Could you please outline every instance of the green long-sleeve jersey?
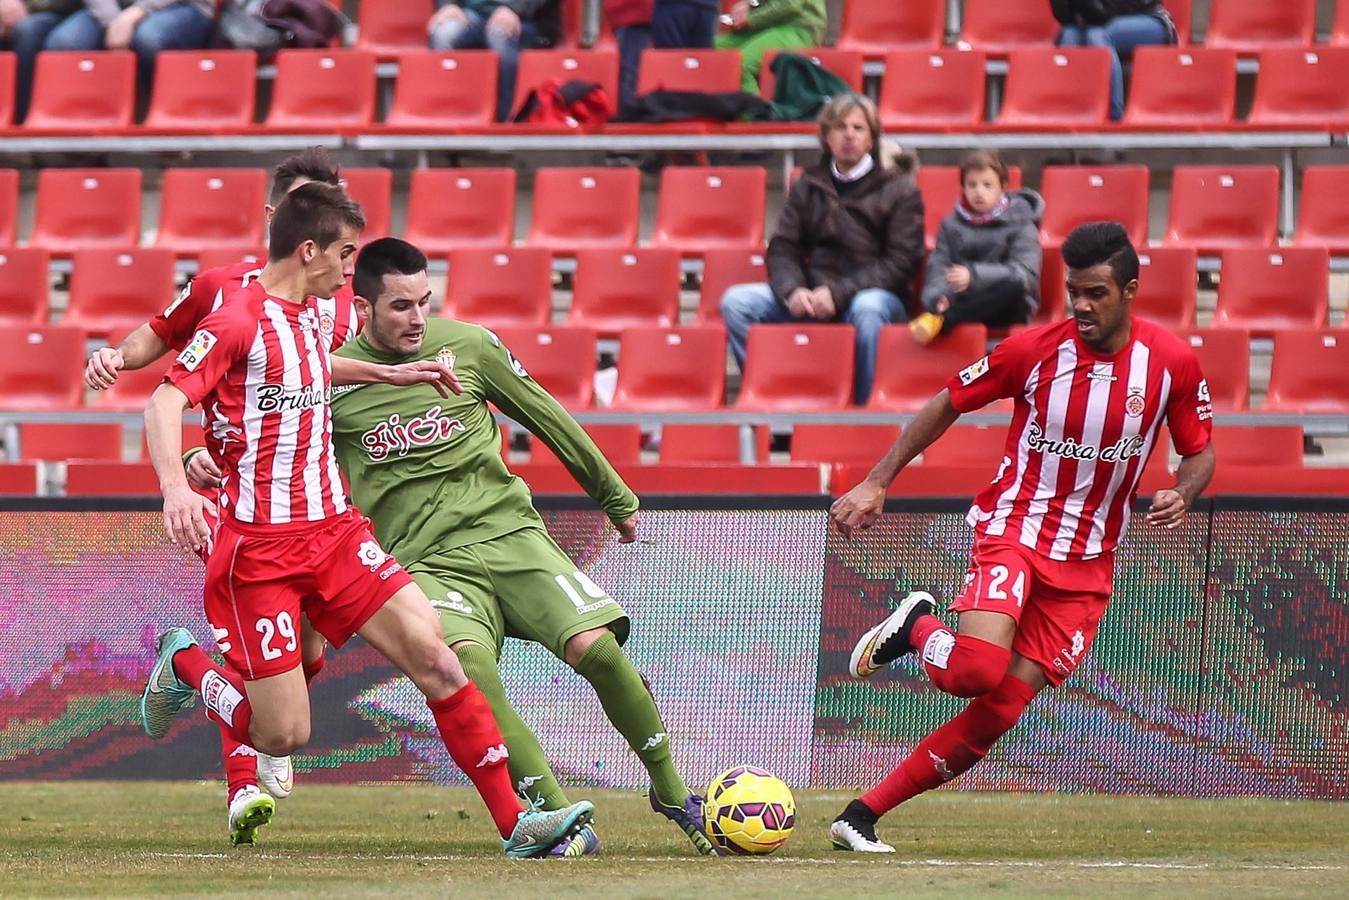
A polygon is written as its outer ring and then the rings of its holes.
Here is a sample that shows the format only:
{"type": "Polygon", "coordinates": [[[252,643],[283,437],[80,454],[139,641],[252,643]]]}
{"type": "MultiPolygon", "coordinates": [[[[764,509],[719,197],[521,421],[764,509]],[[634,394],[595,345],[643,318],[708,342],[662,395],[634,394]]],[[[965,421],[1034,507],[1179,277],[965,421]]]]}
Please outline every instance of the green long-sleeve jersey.
{"type": "Polygon", "coordinates": [[[407,356],[390,356],[377,351],[363,335],[337,350],[338,355],[382,364],[441,358],[451,364],[463,388],[463,394],[443,399],[431,384],[407,387],[373,384],[336,387],[332,393],[333,443],[357,508],[371,519],[383,548],[407,564],[428,554],[485,541],[541,522],[524,481],[509,472],[501,453],[501,437],[488,402],[546,442],[612,520],[622,520],[637,511],[638,500],[583,430],[553,398],[533,380],[495,334],[478,325],[435,318],[427,323],[421,351],[407,356]]]}

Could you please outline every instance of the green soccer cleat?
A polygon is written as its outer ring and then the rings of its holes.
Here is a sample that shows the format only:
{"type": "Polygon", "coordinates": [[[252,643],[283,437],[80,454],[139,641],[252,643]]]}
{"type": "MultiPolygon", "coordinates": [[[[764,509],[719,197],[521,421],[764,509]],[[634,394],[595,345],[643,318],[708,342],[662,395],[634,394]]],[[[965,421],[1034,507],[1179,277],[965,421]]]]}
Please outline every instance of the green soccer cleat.
{"type": "Polygon", "coordinates": [[[529,858],[545,856],[558,843],[579,833],[593,819],[593,805],[588,801],[581,801],[561,809],[550,811],[539,810],[533,804],[520,813],[516,824],[509,838],[502,838],[502,845],[505,855],[510,858],[529,858]]]}
{"type": "Polygon", "coordinates": [[[230,846],[254,845],[257,828],[269,823],[275,811],[275,800],[255,786],[248,785],[239,789],[230,803],[228,817],[230,846]]]}
{"type": "Polygon", "coordinates": [[[142,694],[140,708],[141,719],[144,730],[152,739],[160,739],[166,734],[172,720],[180,710],[195,703],[196,693],[191,687],[180,680],[173,670],[172,659],[177,652],[198,644],[185,628],[172,628],[158,638],[157,657],[142,694]]]}

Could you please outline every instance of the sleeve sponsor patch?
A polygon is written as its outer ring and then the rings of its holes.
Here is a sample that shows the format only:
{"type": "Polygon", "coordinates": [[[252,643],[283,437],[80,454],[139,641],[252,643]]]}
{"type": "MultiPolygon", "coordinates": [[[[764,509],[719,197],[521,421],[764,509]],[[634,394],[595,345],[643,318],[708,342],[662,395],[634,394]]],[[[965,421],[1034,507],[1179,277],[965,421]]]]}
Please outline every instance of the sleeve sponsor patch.
{"type": "Polygon", "coordinates": [[[984,375],[989,371],[989,358],[986,356],[958,372],[958,376],[962,385],[967,386],[984,375]]]}
{"type": "Polygon", "coordinates": [[[1196,412],[1197,416],[1200,421],[1212,419],[1213,411],[1210,390],[1206,380],[1201,380],[1198,385],[1196,401],[1197,399],[1196,412]]]}
{"type": "Polygon", "coordinates": [[[165,318],[169,318],[190,295],[193,288],[193,283],[190,279],[189,281],[178,294],[175,298],[164,310],[161,315],[165,318]]]}
{"type": "Polygon", "coordinates": [[[188,371],[194,371],[218,341],[217,337],[210,331],[203,329],[197,331],[177,359],[188,371]]]}

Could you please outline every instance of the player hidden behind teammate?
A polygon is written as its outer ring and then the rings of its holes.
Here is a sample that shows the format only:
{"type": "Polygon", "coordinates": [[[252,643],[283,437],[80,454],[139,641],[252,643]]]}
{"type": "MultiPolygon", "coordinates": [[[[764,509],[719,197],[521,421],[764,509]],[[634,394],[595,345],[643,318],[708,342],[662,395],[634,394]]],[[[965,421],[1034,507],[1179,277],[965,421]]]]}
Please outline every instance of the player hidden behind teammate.
{"type": "MultiPolygon", "coordinates": [[[[496,666],[506,635],[538,642],[581,674],[595,690],[606,714],[645,766],[653,784],[648,796],[653,809],[677,823],[703,855],[715,852],[703,831],[701,796],[691,793],[672,763],[668,732],[645,682],[619,647],[629,633],[629,618],[613,599],[582,572],[553,541],[532,504],[528,487],[506,469],[490,402],[548,444],[618,528],[620,542],[633,542],[638,524],[638,500],[575,421],[526,371],[492,332],[473,324],[431,316],[426,258],[413,244],[387,237],[363,246],[356,265],[355,292],[365,326],[360,336],[339,350],[341,355],[380,364],[441,359],[455,368],[464,393],[444,400],[430,390],[366,385],[334,390],[333,434],[340,464],[349,478],[354,501],[372,519],[378,538],[407,568],[439,613],[442,636],[487,697],[510,749],[509,770],[519,789],[552,810],[568,803],[535,737],[508,702],[496,666]]],[[[586,850],[598,844],[587,834],[586,850]]]]}
{"type": "Polygon", "coordinates": [[[440,640],[434,611],[408,574],[378,544],[367,522],[345,500],[330,437],[330,370],[314,297],[331,296],[349,277],[364,216],[355,202],[331,185],[307,184],[295,189],[279,204],[270,227],[269,260],[258,277],[205,318],[151,399],[145,415],[148,444],[163,493],[165,529],[172,541],[197,549],[209,539],[216,544],[207,561],[203,607],[229,668],[215,665],[183,628],[164,633],[142,700],[143,723],[152,738],[164,735],[172,717],[199,692],[209,718],[230,728],[235,739],[276,757],[290,754],[307,743],[310,729],[309,698],[302,670],[297,626],[302,608],[316,630],[337,647],[357,632],[409,677],[424,694],[447,752],[474,783],[493,816],[507,856],[540,856],[587,824],[593,808],[585,802],[555,812],[525,811],[512,789],[502,736],[481,693],[465,676],[457,659],[440,640]],[[189,488],[181,460],[181,419],[185,407],[210,404],[220,427],[224,481],[217,531],[212,536],[203,515],[210,502],[189,488]]]}
{"type": "Polygon", "coordinates": [[[960,615],[956,632],[935,615],[932,595],[918,590],[900,600],[893,614],[860,638],[849,661],[852,675],[865,678],[907,653],[916,652],[933,683],[947,693],[973,699],[961,713],[924,738],[892,774],[846,808],[830,827],[832,842],[842,850],[894,852],[875,835],[876,820],[897,805],[972,768],[1015,723],[1039,690],[1067,679],[1088,651],[1112,592],[1114,547],[1125,530],[1140,476],[1164,419],[1182,458],[1174,487],[1156,492],[1146,517],[1149,526],[1175,528],[1214,472],[1209,391],[1190,346],[1163,328],[1132,316],[1131,303],[1138,287],[1139,258],[1120,224],[1103,221],[1077,227],[1062,244],[1072,318],[1009,337],[989,355],[958,373],[920,412],[865,480],[833,504],[830,518],[847,538],[873,525],[881,513],[886,489],[900,470],[942,434],[961,414],[1008,396],[1016,402],[1002,464],[993,482],[980,493],[966,517],[976,536],[965,586],[951,607],[960,615]]]}

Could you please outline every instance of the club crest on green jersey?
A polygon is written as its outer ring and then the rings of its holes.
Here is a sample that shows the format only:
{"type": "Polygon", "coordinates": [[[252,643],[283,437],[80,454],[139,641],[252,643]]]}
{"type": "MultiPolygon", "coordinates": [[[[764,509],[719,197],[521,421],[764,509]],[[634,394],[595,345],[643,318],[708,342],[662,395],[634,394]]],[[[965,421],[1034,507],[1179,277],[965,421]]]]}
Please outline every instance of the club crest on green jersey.
{"type": "Polygon", "coordinates": [[[449,368],[453,370],[457,357],[453,350],[448,346],[444,346],[437,352],[436,361],[445,365],[449,368]]]}
{"type": "Polygon", "coordinates": [[[399,414],[395,413],[362,434],[361,443],[372,462],[380,462],[392,456],[403,457],[415,447],[423,447],[450,440],[455,434],[466,430],[461,420],[442,416],[442,408],[438,405],[430,408],[423,414],[404,421],[399,414]]]}

